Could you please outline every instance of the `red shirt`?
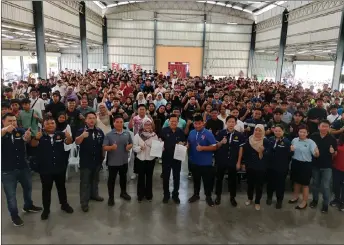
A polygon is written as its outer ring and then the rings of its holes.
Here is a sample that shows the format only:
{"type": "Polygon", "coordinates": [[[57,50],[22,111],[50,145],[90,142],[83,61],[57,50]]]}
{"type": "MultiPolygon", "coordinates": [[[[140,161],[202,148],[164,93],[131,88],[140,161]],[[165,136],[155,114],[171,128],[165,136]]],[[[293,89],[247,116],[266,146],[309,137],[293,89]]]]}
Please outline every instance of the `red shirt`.
{"type": "Polygon", "coordinates": [[[334,160],[334,168],[335,168],[340,171],[343,171],[344,173],[344,145],[338,145],[337,154],[334,160]]]}

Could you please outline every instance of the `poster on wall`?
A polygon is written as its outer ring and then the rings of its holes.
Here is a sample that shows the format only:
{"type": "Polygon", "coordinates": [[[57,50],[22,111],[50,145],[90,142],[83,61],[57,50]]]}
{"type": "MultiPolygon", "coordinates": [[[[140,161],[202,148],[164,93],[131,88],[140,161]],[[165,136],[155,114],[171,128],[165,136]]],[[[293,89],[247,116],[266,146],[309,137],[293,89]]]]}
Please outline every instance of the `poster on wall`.
{"type": "Polygon", "coordinates": [[[112,63],[112,70],[114,70],[118,71],[120,67],[119,64],[120,63],[112,63]]]}
{"type": "Polygon", "coordinates": [[[130,68],[130,64],[120,64],[120,68],[123,69],[129,70],[130,68]]]}
{"type": "Polygon", "coordinates": [[[137,64],[132,64],[131,66],[131,70],[135,72],[136,71],[141,69],[141,65],[137,64]]]}

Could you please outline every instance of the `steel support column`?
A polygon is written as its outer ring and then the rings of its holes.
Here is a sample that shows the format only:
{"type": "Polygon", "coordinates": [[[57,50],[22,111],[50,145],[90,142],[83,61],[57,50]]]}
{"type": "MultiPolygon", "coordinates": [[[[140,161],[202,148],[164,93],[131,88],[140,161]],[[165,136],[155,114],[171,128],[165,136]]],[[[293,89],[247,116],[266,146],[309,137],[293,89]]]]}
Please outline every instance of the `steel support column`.
{"type": "Polygon", "coordinates": [[[107,36],[108,38],[107,31],[107,19],[104,15],[103,20],[102,32],[103,46],[103,66],[109,67],[108,66],[108,43],[107,36]]]}
{"type": "Polygon", "coordinates": [[[81,11],[79,13],[80,32],[81,49],[82,67],[82,73],[85,73],[88,67],[87,45],[86,28],[86,11],[85,2],[83,1],[80,2],[81,7],[81,11]]]}
{"type": "Polygon", "coordinates": [[[154,72],[157,68],[156,46],[157,42],[157,12],[154,12],[154,32],[153,36],[154,34],[153,50],[153,70],[154,72]]]}
{"type": "Polygon", "coordinates": [[[339,89],[341,80],[342,69],[343,65],[344,55],[344,8],[342,11],[340,28],[339,33],[338,42],[337,46],[336,59],[334,69],[332,84],[332,89],[339,89]]]}
{"type": "Polygon", "coordinates": [[[282,75],[283,64],[284,58],[284,54],[286,45],[288,26],[288,17],[289,11],[285,9],[282,15],[282,23],[280,39],[279,50],[277,65],[276,76],[275,81],[281,81],[282,75]]]}
{"type": "Polygon", "coordinates": [[[47,77],[46,53],[45,46],[44,22],[43,9],[43,2],[41,1],[32,1],[33,9],[33,15],[34,25],[36,44],[37,63],[38,69],[38,76],[44,79],[48,78],[47,77]]]}
{"type": "Polygon", "coordinates": [[[21,79],[24,80],[24,67],[23,56],[20,56],[20,60],[21,74],[21,79]]]}
{"type": "Polygon", "coordinates": [[[206,38],[206,23],[207,17],[205,13],[204,15],[203,31],[202,44],[202,64],[201,73],[201,77],[203,77],[204,71],[205,55],[205,50],[206,46],[205,48],[206,38]]]}
{"type": "Polygon", "coordinates": [[[248,68],[247,77],[251,78],[252,76],[252,72],[254,61],[255,48],[256,40],[256,25],[255,21],[252,25],[251,41],[250,43],[249,60],[248,68]]]}

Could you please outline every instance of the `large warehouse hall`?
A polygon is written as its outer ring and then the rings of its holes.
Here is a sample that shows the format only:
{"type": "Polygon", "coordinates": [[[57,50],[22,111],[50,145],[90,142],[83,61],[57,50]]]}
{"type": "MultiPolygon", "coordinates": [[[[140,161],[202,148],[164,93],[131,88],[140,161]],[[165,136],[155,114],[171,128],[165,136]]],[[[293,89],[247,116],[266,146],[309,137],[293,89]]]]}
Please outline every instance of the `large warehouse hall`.
{"type": "Polygon", "coordinates": [[[16,1],[1,0],[1,235],[3,244],[344,244],[344,0],[284,1],[269,0],[247,1],[146,0],[142,1],[107,0],[97,1],[16,1]]]}

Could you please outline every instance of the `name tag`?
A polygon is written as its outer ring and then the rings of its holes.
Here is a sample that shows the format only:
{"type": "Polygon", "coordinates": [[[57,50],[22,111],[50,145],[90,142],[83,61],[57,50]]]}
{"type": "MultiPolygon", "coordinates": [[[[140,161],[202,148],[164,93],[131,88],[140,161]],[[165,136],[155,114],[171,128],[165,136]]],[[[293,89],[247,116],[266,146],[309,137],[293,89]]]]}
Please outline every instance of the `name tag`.
{"type": "Polygon", "coordinates": [[[64,141],[61,139],[57,140],[54,142],[58,143],[64,141]]]}
{"type": "Polygon", "coordinates": [[[277,146],[283,148],[286,146],[280,145],[277,146]]]}

